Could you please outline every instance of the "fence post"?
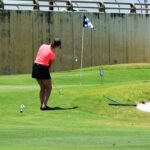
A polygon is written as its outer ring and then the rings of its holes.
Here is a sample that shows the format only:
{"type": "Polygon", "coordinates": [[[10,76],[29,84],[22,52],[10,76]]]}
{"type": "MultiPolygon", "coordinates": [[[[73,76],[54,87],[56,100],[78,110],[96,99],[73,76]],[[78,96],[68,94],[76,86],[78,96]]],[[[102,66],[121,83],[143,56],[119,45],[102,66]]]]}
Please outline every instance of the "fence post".
{"type": "Polygon", "coordinates": [[[130,5],[131,9],[130,13],[136,13],[136,8],[134,3],[131,3],[130,5]]]}
{"type": "Polygon", "coordinates": [[[103,2],[101,1],[100,0],[99,5],[100,5],[99,12],[104,12],[105,14],[105,6],[103,2]]]}
{"type": "Polygon", "coordinates": [[[49,6],[50,4],[49,10],[54,10],[54,6],[53,8],[54,3],[53,0],[49,0],[49,6]]]}
{"type": "Polygon", "coordinates": [[[4,5],[3,0],[0,0],[0,9],[4,9],[4,5]]]}
{"type": "Polygon", "coordinates": [[[34,7],[32,8],[35,10],[39,10],[39,4],[38,0],[33,0],[34,7]]]}
{"type": "MultiPolygon", "coordinates": [[[[148,0],[144,0],[146,10],[147,8],[148,8],[147,1],[148,3],[148,0]]],[[[148,15],[148,10],[147,9],[146,12],[148,15]]]]}
{"type": "Polygon", "coordinates": [[[66,2],[68,6],[67,9],[69,11],[73,11],[73,5],[71,0],[68,0],[70,1],[66,2]]]}

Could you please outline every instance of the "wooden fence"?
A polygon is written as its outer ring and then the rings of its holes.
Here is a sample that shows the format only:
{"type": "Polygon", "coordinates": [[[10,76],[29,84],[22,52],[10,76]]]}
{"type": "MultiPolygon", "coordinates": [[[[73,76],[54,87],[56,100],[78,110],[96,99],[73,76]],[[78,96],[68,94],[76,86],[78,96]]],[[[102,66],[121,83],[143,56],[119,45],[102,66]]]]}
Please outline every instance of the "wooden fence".
{"type": "Polygon", "coordinates": [[[72,69],[80,68],[81,44],[81,38],[83,16],[86,15],[92,22],[96,30],[86,29],[85,28],[84,48],[83,67],[100,65],[107,64],[129,63],[150,62],[150,15],[146,14],[113,14],[103,13],[73,12],[29,11],[7,10],[0,10],[0,61],[1,59],[0,68],[0,74],[7,74],[30,73],[33,61],[37,52],[39,46],[43,43],[48,43],[55,37],[60,37],[62,40],[62,49],[57,49],[56,54],[57,58],[53,65],[53,71],[71,70],[72,69]]]}

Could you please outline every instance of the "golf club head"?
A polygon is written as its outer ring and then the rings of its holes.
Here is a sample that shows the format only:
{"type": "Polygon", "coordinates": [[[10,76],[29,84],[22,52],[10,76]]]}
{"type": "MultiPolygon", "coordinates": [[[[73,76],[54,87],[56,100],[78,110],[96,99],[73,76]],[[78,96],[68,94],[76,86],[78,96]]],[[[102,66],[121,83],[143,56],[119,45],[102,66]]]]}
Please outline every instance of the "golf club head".
{"type": "Polygon", "coordinates": [[[64,95],[60,90],[59,93],[60,95],[64,95]]]}

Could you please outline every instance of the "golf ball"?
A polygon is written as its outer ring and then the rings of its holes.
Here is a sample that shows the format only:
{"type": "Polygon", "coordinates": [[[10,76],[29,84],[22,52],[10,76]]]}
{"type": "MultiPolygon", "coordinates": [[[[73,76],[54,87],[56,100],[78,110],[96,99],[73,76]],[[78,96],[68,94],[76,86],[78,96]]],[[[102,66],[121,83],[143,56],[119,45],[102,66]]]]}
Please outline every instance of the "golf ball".
{"type": "Polygon", "coordinates": [[[20,113],[22,113],[25,107],[24,103],[23,105],[22,103],[20,106],[20,113]]]}
{"type": "Polygon", "coordinates": [[[75,61],[76,62],[79,60],[76,58],[75,61]]]}

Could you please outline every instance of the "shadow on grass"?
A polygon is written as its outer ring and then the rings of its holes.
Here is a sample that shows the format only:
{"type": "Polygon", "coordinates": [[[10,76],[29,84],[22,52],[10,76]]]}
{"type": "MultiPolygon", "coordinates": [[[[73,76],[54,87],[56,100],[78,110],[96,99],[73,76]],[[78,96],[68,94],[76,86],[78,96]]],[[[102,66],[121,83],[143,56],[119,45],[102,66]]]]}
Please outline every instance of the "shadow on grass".
{"type": "MultiPolygon", "coordinates": [[[[68,110],[77,109],[79,107],[75,106],[73,107],[69,107],[65,108],[59,107],[51,107],[51,109],[49,111],[62,110],[68,110]]],[[[48,110],[47,109],[47,111],[48,111],[48,110]]]]}

